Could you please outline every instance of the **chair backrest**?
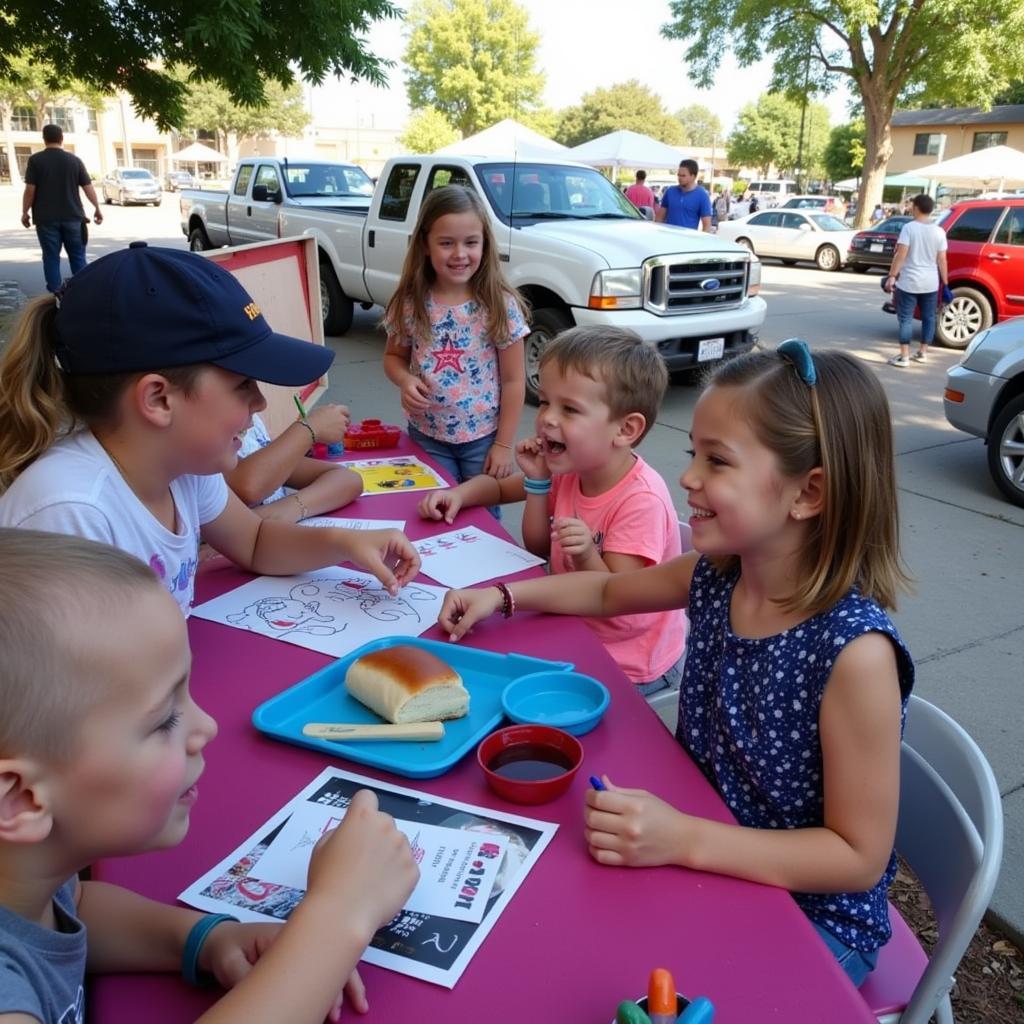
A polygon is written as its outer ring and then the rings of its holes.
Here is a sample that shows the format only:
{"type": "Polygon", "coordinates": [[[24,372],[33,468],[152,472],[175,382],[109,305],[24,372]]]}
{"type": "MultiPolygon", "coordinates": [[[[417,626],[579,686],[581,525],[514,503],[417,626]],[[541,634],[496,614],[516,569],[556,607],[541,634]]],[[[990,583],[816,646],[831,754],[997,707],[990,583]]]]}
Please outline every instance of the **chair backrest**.
{"type": "Polygon", "coordinates": [[[1000,793],[990,766],[973,740],[952,718],[922,698],[910,696],[901,755],[901,786],[896,848],[918,876],[932,904],[940,934],[925,971],[901,1017],[901,1024],[925,1024],[949,988],[952,976],[978,926],[995,888],[1002,854],[1003,820],[1000,793]]]}

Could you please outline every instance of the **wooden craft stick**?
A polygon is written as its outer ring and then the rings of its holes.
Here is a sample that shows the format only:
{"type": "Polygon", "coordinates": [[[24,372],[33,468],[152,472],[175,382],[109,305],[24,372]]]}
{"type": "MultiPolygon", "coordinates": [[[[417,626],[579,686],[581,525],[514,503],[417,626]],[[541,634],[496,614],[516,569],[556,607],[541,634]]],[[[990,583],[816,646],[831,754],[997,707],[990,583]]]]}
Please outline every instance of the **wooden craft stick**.
{"type": "Polygon", "coordinates": [[[302,730],[304,736],[346,742],[352,740],[409,741],[439,741],[444,735],[444,724],[440,721],[400,724],[315,723],[307,723],[302,730]]]}

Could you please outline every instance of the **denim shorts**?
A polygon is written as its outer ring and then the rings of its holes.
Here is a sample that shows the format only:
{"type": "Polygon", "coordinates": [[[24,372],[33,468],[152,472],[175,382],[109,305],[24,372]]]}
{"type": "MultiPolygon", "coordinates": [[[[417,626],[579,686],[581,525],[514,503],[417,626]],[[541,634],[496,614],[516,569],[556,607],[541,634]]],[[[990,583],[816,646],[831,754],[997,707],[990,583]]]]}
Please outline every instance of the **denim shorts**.
{"type": "MultiPolygon", "coordinates": [[[[486,457],[495,440],[496,432],[475,440],[461,443],[453,443],[433,438],[423,433],[410,423],[408,427],[408,434],[411,440],[430,456],[433,461],[458,484],[482,473],[486,457]]],[[[500,519],[500,506],[493,506],[489,510],[495,518],[500,519]]]]}
{"type": "Polygon", "coordinates": [[[812,921],[814,927],[841,967],[851,980],[855,986],[859,987],[865,980],[870,972],[874,970],[878,957],[878,950],[866,953],[848,946],[827,929],[812,921]]]}
{"type": "Polygon", "coordinates": [[[649,697],[665,690],[674,690],[678,691],[681,685],[683,667],[685,656],[685,652],[665,673],[653,680],[645,683],[637,684],[636,689],[642,696],[649,697]]]}

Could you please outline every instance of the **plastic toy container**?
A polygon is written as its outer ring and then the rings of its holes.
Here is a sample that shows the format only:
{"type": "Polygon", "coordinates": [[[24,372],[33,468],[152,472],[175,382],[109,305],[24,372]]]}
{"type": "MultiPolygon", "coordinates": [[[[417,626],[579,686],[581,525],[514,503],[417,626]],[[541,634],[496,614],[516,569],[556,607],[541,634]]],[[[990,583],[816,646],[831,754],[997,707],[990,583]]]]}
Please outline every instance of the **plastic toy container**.
{"type": "Polygon", "coordinates": [[[346,450],[367,450],[397,447],[401,432],[400,427],[384,423],[377,419],[366,419],[357,424],[351,425],[344,435],[344,443],[346,450]]]}

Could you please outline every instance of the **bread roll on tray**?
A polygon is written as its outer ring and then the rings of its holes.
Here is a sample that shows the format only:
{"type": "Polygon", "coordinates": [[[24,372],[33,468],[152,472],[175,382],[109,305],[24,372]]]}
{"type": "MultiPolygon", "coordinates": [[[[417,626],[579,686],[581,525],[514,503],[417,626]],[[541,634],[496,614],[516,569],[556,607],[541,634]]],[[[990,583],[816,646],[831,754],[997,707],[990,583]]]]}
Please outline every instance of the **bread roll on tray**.
{"type": "Polygon", "coordinates": [[[393,723],[408,723],[463,718],[469,710],[469,693],[462,684],[461,677],[447,664],[425,649],[409,645],[399,645],[372,652],[357,659],[348,667],[344,684],[352,696],[386,720],[393,723]]]}

